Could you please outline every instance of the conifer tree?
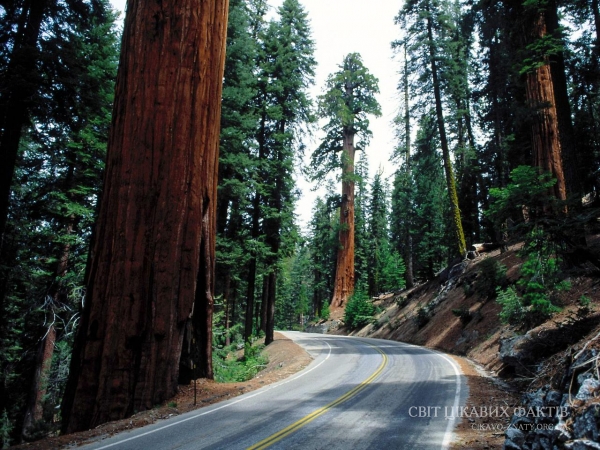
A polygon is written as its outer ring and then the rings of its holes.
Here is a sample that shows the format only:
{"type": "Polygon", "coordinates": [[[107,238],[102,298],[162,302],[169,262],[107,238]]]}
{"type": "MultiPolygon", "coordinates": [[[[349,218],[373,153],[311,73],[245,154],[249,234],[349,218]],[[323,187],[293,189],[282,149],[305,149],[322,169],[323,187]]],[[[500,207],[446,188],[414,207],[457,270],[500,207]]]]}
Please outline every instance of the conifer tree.
{"type": "MultiPolygon", "coordinates": [[[[404,39],[418,43],[409,46],[409,53],[414,53],[413,61],[419,68],[419,72],[425,75],[420,77],[421,82],[425,81],[420,91],[430,89],[433,96],[432,100],[435,107],[436,120],[447,187],[447,191],[452,209],[455,249],[457,254],[462,256],[466,255],[466,243],[463,228],[455,177],[450,151],[450,146],[444,110],[443,85],[448,82],[448,71],[444,71],[439,62],[447,55],[447,50],[444,46],[444,39],[449,29],[448,19],[449,15],[444,9],[447,5],[436,0],[420,0],[406,3],[396,18],[396,23],[401,24],[406,31],[407,35],[404,39]]],[[[397,42],[394,46],[399,46],[403,42],[397,42]]]]}
{"type": "Polygon", "coordinates": [[[383,285],[383,265],[389,255],[389,241],[387,221],[388,216],[387,205],[387,195],[380,170],[375,176],[371,185],[371,190],[369,210],[369,234],[370,238],[369,259],[369,263],[368,292],[370,296],[374,296],[378,295],[383,285]]]}
{"type": "Polygon", "coordinates": [[[335,213],[336,210],[333,199],[338,196],[331,195],[329,201],[325,201],[320,197],[316,200],[310,225],[310,230],[309,243],[311,250],[311,264],[313,268],[313,309],[316,316],[320,316],[325,305],[329,306],[333,291],[335,268],[337,249],[337,226],[338,218],[335,213]]]}
{"type": "MultiPolygon", "coordinates": [[[[244,283],[248,276],[245,270],[255,249],[248,224],[248,213],[251,207],[252,193],[256,191],[256,170],[253,157],[255,132],[258,126],[258,119],[255,102],[257,94],[257,85],[255,74],[258,52],[258,42],[253,35],[253,20],[250,7],[245,0],[230,0],[229,5],[229,13],[226,55],[223,86],[219,162],[219,182],[218,187],[215,295],[223,297],[226,340],[229,344],[229,330],[242,298],[244,283]]],[[[194,366],[192,361],[186,354],[185,363],[188,380],[193,375],[189,370],[194,366]]]]}
{"type": "Polygon", "coordinates": [[[368,193],[369,173],[368,160],[364,151],[359,157],[355,169],[356,180],[355,189],[355,216],[354,220],[355,240],[355,262],[354,266],[355,280],[355,289],[367,292],[369,280],[369,259],[370,245],[372,237],[369,234],[368,225],[369,191],[368,193]]]}
{"type": "Polygon", "coordinates": [[[531,110],[531,132],[532,164],[542,171],[551,173],[558,181],[553,189],[556,199],[567,200],[567,191],[563,165],[558,112],[554,86],[555,82],[550,66],[549,55],[552,46],[558,45],[554,37],[548,33],[548,19],[551,11],[546,12],[546,7],[550,10],[557,7],[554,2],[548,2],[545,6],[534,2],[525,6],[519,1],[508,2],[516,37],[520,40],[520,50],[525,58],[520,72],[525,75],[525,88],[527,105],[531,110]]]}
{"type": "Polygon", "coordinates": [[[267,145],[267,175],[265,179],[265,195],[266,211],[264,225],[267,245],[270,253],[266,260],[268,280],[265,287],[267,291],[263,297],[266,301],[265,344],[273,342],[274,318],[278,267],[277,263],[287,253],[293,252],[294,244],[289,238],[293,235],[294,184],[293,175],[296,153],[300,148],[300,134],[305,126],[313,120],[312,104],[308,94],[308,88],[313,82],[315,62],[313,55],[314,49],[307,14],[298,0],[285,0],[278,11],[279,21],[271,23],[265,36],[265,46],[267,55],[266,66],[262,76],[269,77],[272,102],[271,109],[270,140],[267,145]]]}
{"type": "Polygon", "coordinates": [[[371,135],[369,127],[368,115],[380,116],[381,112],[375,94],[379,92],[378,81],[365,67],[359,53],[352,53],[345,56],[337,72],[329,76],[326,83],[326,91],[319,99],[319,116],[329,120],[323,129],[327,136],[312,156],[313,179],[322,179],[330,172],[341,167],[342,171],[342,192],[340,206],[340,218],[339,247],[336,268],[336,278],[332,302],[332,307],[342,307],[354,290],[354,195],[355,175],[354,168],[355,152],[365,148],[371,135]],[[355,136],[358,140],[355,144],[355,136]]]}
{"type": "Polygon", "coordinates": [[[107,1],[83,2],[76,8],[66,4],[56,5],[44,18],[43,26],[46,31],[37,43],[42,56],[37,66],[39,83],[27,111],[33,126],[23,128],[20,156],[16,167],[0,268],[4,294],[0,315],[0,410],[6,408],[14,430],[27,441],[38,437],[39,424],[53,415],[61,400],[70,355],[73,331],[79,317],[78,312],[83,293],[83,276],[88,255],[89,240],[101,183],[118,55],[118,38],[115,23],[116,16],[107,1]]]}
{"type": "Polygon", "coordinates": [[[451,225],[448,221],[449,216],[449,204],[443,172],[443,166],[440,161],[438,135],[434,112],[422,116],[419,122],[412,165],[414,185],[413,197],[414,207],[414,219],[412,223],[414,240],[414,258],[415,274],[422,279],[432,279],[436,271],[443,267],[449,256],[449,244],[453,240],[448,232],[451,225]]]}
{"type": "Polygon", "coordinates": [[[403,97],[403,107],[394,121],[398,143],[391,160],[400,162],[400,166],[395,172],[391,200],[391,218],[390,229],[393,248],[402,255],[406,265],[405,271],[406,287],[411,289],[414,285],[412,221],[414,216],[413,205],[413,186],[411,168],[411,113],[409,75],[409,67],[407,47],[408,43],[403,41],[402,46],[403,63],[402,79],[398,89],[403,97]]]}

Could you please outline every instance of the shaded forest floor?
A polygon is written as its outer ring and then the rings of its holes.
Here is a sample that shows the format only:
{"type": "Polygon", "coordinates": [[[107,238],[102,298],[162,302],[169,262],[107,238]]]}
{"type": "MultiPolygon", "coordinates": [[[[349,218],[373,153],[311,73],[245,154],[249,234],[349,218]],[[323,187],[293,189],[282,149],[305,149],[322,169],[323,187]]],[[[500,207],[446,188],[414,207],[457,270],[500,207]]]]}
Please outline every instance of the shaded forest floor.
{"type": "MultiPolygon", "coordinates": [[[[480,272],[479,264],[487,258],[493,258],[507,267],[507,277],[510,282],[517,280],[523,260],[518,256],[519,244],[501,254],[499,250],[482,254],[473,260],[465,261],[458,275],[446,279],[443,274],[428,282],[395,294],[384,295],[373,301],[380,311],[374,322],[359,330],[349,330],[342,326],[335,326],[343,317],[343,311],[332,311],[332,327],[328,333],[390,339],[424,346],[453,354],[467,378],[469,389],[468,407],[509,407],[511,411],[520,404],[522,393],[552,384],[564,374],[565,366],[556,362],[565,360],[589,341],[594,340],[600,330],[600,279],[596,270],[583,266],[566,275],[572,289],[558,293],[562,310],[546,322],[527,332],[501,323],[498,316],[502,308],[496,301],[484,298],[472,289],[480,272]],[[512,364],[501,350],[501,345],[524,335],[530,350],[519,349],[522,360],[512,364]],[[592,302],[584,309],[579,301],[584,294],[592,302]],[[457,311],[468,311],[468,320],[461,320],[457,311]]],[[[453,449],[502,449],[505,441],[504,431],[509,425],[510,417],[472,417],[463,419],[457,428],[453,449]]],[[[600,235],[588,237],[588,243],[595,254],[600,254],[600,235]]]]}
{"type": "Polygon", "coordinates": [[[281,380],[301,370],[309,364],[312,359],[303,349],[279,333],[275,333],[275,341],[263,350],[269,361],[266,368],[260,372],[252,379],[245,382],[227,383],[218,383],[211,380],[201,379],[196,380],[196,404],[194,404],[194,385],[180,385],[178,394],[167,402],[151,410],[138,413],[130,418],[101,425],[94,429],[73,434],[49,438],[10,448],[23,449],[46,450],[73,447],[104,439],[120,432],[140,427],[237,396],[260,388],[264,386],[281,380]]]}

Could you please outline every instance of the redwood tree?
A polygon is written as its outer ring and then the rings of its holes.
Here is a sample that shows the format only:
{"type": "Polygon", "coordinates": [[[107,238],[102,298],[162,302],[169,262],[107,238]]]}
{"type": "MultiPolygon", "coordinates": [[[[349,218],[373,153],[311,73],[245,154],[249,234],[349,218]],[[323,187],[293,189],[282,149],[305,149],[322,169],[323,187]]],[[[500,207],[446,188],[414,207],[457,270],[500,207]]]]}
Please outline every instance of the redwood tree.
{"type": "Polygon", "coordinates": [[[555,197],[561,200],[567,200],[567,191],[563,167],[561,137],[555,92],[553,73],[550,64],[549,53],[554,52],[558,42],[548,34],[548,15],[550,11],[543,5],[520,6],[516,8],[515,13],[522,9],[521,22],[522,41],[529,54],[522,71],[526,77],[526,93],[528,105],[532,111],[531,134],[533,158],[533,165],[543,171],[550,172],[557,180],[554,190],[555,197]]]}
{"type": "Polygon", "coordinates": [[[85,429],[153,407],[176,393],[179,361],[185,324],[193,313],[195,326],[202,325],[200,375],[211,377],[211,327],[218,141],[228,2],[224,0],[186,0],[164,3],[142,0],[129,2],[125,21],[112,127],[109,141],[104,189],[86,281],[87,295],[72,359],[71,370],[63,405],[64,431],[70,432],[85,429]]]}
{"type": "Polygon", "coordinates": [[[315,179],[321,179],[332,170],[341,166],[342,170],[342,192],[340,206],[340,220],[339,243],[332,307],[342,307],[354,290],[354,186],[355,182],[354,165],[355,151],[365,148],[372,133],[369,129],[368,115],[381,116],[381,110],[375,96],[379,91],[377,78],[370,74],[358,53],[353,53],[346,55],[337,72],[329,76],[326,85],[327,92],[319,97],[319,117],[330,119],[324,128],[327,134],[323,142],[313,154],[312,161],[315,179]],[[355,146],[355,136],[360,139],[355,146]]]}

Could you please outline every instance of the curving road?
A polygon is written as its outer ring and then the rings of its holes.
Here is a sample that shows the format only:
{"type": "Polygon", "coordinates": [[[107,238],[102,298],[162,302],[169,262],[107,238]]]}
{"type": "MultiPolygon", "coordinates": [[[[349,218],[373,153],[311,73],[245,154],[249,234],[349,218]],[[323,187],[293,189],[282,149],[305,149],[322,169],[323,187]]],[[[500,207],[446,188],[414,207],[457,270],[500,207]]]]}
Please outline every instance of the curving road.
{"type": "Polygon", "coordinates": [[[455,422],[450,411],[464,405],[467,394],[466,384],[456,363],[447,356],[427,349],[393,341],[291,332],[285,332],[287,336],[306,349],[314,359],[307,368],[285,380],[244,395],[135,430],[129,431],[84,447],[90,449],[136,450],[141,449],[325,449],[444,449],[450,443],[455,422]]]}

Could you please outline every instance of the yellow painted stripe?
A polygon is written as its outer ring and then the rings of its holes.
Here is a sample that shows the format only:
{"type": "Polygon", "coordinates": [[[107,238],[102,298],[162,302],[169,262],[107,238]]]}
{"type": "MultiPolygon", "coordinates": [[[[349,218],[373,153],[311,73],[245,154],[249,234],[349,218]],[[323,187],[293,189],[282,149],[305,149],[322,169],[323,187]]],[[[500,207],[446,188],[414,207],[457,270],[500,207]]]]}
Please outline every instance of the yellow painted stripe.
{"type": "Polygon", "coordinates": [[[348,392],[332,402],[316,410],[303,418],[272,435],[252,446],[247,450],[260,450],[265,449],[293,433],[322,415],[330,409],[346,401],[355,396],[369,385],[383,370],[387,364],[388,358],[386,354],[380,349],[370,344],[368,344],[379,352],[383,358],[381,363],[375,372],[368,378],[348,392]]]}

